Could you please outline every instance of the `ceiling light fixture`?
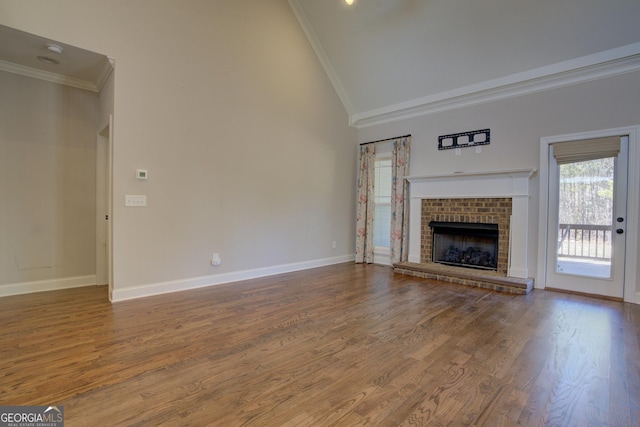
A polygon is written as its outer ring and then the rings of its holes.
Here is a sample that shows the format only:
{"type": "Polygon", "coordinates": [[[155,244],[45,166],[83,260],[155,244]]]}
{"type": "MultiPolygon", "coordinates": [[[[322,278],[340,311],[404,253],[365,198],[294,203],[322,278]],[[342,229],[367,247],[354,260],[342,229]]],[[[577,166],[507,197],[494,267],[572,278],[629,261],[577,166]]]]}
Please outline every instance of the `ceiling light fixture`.
{"type": "Polygon", "coordinates": [[[54,44],[47,44],[47,49],[51,52],[58,54],[62,54],[64,50],[61,46],[54,44]]]}
{"type": "Polygon", "coordinates": [[[353,5],[354,1],[355,0],[345,0],[345,3],[348,5],[353,5]]]}

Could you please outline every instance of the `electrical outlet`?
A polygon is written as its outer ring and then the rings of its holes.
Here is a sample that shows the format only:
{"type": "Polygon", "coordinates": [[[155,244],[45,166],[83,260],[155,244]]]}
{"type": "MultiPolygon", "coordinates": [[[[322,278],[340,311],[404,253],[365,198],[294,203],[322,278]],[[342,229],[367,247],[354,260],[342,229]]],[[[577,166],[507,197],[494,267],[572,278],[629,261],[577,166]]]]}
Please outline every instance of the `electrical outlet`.
{"type": "Polygon", "coordinates": [[[332,243],[332,247],[334,250],[337,246],[337,245],[336,241],[333,241],[332,243]]]}
{"type": "Polygon", "coordinates": [[[219,253],[213,253],[212,256],[211,261],[211,265],[216,266],[220,265],[221,263],[221,259],[219,255],[219,253]]]}

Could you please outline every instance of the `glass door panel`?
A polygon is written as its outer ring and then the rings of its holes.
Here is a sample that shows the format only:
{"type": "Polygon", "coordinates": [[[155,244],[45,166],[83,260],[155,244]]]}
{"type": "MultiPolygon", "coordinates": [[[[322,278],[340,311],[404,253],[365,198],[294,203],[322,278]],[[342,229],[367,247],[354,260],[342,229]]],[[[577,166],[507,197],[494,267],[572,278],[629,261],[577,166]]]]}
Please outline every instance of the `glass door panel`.
{"type": "Polygon", "coordinates": [[[556,272],[559,273],[602,278],[611,278],[612,233],[614,173],[614,157],[605,158],[559,165],[558,213],[556,272]]]}

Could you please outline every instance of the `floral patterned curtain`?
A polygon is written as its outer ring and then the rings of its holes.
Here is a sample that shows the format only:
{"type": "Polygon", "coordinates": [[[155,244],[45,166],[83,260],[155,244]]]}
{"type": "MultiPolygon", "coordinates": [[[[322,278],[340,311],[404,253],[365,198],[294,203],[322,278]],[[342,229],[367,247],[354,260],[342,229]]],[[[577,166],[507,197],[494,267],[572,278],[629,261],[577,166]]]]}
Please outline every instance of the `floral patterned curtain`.
{"type": "Polygon", "coordinates": [[[391,202],[391,223],[390,252],[391,264],[406,261],[408,257],[408,201],[407,197],[408,193],[408,182],[403,178],[409,175],[409,163],[411,136],[397,138],[392,143],[392,179],[391,202]]]}
{"type": "Polygon", "coordinates": [[[374,239],[373,235],[374,225],[374,201],[375,159],[375,144],[365,144],[360,146],[360,165],[358,178],[357,197],[356,240],[356,263],[373,263],[374,255],[374,239]]]}

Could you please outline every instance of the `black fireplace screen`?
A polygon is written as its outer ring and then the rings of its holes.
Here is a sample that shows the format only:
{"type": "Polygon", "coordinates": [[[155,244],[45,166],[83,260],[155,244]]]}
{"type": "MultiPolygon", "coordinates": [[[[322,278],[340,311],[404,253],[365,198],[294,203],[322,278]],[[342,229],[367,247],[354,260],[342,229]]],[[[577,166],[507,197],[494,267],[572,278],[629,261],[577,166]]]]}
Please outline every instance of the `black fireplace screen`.
{"type": "Polygon", "coordinates": [[[442,222],[432,221],[428,224],[432,229],[433,234],[432,255],[432,261],[437,263],[489,270],[497,270],[498,244],[498,224],[455,222],[442,222]]]}

